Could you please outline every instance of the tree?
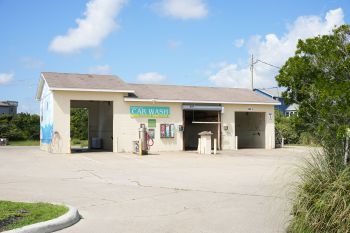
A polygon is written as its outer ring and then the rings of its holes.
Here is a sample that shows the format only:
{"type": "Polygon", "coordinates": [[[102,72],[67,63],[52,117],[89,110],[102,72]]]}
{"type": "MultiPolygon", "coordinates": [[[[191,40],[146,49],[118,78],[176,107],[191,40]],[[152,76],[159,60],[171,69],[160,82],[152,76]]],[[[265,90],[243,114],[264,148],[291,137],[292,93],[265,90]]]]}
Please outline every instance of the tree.
{"type": "Polygon", "coordinates": [[[28,113],[20,113],[16,115],[7,115],[5,114],[0,116],[0,137],[4,137],[10,140],[39,140],[40,130],[40,117],[35,114],[32,115],[28,113]]]}
{"type": "Polygon", "coordinates": [[[71,138],[73,139],[77,139],[84,140],[88,139],[88,109],[84,108],[71,108],[71,124],[70,122],[71,128],[71,138]]]}
{"type": "Polygon", "coordinates": [[[300,105],[298,115],[305,129],[312,133],[318,143],[322,145],[325,150],[330,150],[337,154],[344,152],[344,136],[347,128],[350,128],[350,29],[349,25],[343,25],[333,30],[332,34],[303,40],[299,40],[295,56],[290,58],[281,69],[276,79],[279,86],[283,86],[287,88],[283,94],[287,103],[296,103],[300,105]]]}
{"type": "Polygon", "coordinates": [[[279,140],[283,140],[281,139],[284,138],[284,143],[287,144],[294,144],[299,143],[299,133],[297,132],[296,125],[296,119],[295,115],[288,117],[284,116],[279,110],[275,110],[275,119],[276,133],[279,138],[279,140]]]}

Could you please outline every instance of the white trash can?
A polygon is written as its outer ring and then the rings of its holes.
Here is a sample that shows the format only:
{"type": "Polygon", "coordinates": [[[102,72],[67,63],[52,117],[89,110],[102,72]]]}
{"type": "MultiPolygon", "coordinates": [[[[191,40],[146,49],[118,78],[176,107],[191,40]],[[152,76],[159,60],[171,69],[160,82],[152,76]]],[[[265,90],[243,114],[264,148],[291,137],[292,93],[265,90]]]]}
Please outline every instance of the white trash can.
{"type": "Polygon", "coordinates": [[[200,141],[199,149],[199,153],[202,154],[211,154],[211,138],[213,134],[211,131],[203,131],[198,134],[200,137],[199,143],[200,141]]]}

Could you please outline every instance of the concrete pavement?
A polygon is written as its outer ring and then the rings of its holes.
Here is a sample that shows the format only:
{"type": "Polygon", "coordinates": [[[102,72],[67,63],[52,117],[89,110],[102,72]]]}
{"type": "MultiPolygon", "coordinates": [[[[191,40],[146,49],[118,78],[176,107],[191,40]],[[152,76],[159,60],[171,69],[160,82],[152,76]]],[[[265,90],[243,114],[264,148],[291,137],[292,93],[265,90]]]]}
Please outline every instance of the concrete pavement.
{"type": "Polygon", "coordinates": [[[186,233],[195,232],[209,233],[214,232],[284,232],[288,222],[290,209],[288,203],[290,188],[296,178],[295,167],[310,150],[302,147],[272,150],[251,150],[225,151],[215,156],[199,155],[189,152],[167,152],[141,157],[132,154],[100,153],[84,153],[68,155],[47,154],[36,147],[0,147],[0,199],[35,202],[39,201],[63,203],[77,207],[83,218],[79,223],[59,232],[87,232],[91,233],[138,232],[186,233]]]}

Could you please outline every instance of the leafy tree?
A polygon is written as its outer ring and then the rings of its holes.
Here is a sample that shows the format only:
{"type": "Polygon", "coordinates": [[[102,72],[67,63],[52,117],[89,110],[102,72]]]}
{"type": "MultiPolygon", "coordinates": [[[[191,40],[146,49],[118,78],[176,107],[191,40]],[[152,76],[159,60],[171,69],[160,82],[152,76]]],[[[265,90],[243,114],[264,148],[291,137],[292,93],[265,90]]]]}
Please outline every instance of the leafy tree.
{"type": "Polygon", "coordinates": [[[20,113],[16,115],[7,115],[5,114],[0,116],[0,137],[4,137],[13,140],[39,140],[40,130],[40,120],[39,116],[35,114],[24,113],[20,113]]]}
{"type": "Polygon", "coordinates": [[[71,128],[71,138],[73,139],[77,139],[84,140],[88,139],[88,109],[84,108],[71,108],[71,124],[70,122],[71,128]]]}
{"type": "Polygon", "coordinates": [[[287,103],[296,103],[300,105],[298,115],[303,126],[308,132],[312,132],[318,143],[322,145],[325,150],[332,150],[332,153],[338,155],[343,154],[344,150],[343,142],[346,129],[350,127],[350,29],[349,25],[343,25],[333,30],[332,34],[303,40],[299,40],[295,56],[288,59],[276,78],[279,85],[287,88],[283,94],[287,103]]]}
{"type": "Polygon", "coordinates": [[[296,118],[294,115],[289,117],[284,116],[279,110],[275,110],[275,119],[276,133],[279,138],[280,141],[282,137],[283,139],[284,137],[284,143],[287,144],[295,144],[299,142],[299,135],[296,128],[296,118]]]}

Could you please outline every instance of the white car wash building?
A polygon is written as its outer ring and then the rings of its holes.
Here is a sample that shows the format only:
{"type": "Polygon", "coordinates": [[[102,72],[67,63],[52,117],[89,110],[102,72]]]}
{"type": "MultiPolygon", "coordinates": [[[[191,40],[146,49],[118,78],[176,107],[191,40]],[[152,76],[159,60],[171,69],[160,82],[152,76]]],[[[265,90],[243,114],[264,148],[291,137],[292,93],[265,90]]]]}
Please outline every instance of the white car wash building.
{"type": "Polygon", "coordinates": [[[131,84],[123,82],[119,77],[110,75],[75,74],[43,72],[41,75],[36,97],[40,102],[40,115],[41,121],[40,134],[41,148],[52,153],[71,153],[70,122],[71,108],[88,108],[88,126],[89,148],[93,139],[100,138],[102,151],[125,152],[134,151],[133,142],[138,140],[138,131],[142,123],[153,138],[154,144],[149,151],[176,151],[197,149],[198,143],[198,133],[204,131],[211,131],[216,141],[218,150],[233,150],[243,148],[263,148],[270,149],[275,148],[274,107],[280,103],[272,99],[258,94],[248,89],[230,88],[165,85],[143,84],[131,84]]]}

